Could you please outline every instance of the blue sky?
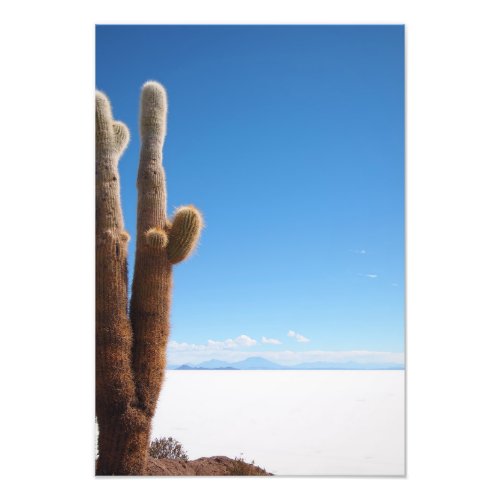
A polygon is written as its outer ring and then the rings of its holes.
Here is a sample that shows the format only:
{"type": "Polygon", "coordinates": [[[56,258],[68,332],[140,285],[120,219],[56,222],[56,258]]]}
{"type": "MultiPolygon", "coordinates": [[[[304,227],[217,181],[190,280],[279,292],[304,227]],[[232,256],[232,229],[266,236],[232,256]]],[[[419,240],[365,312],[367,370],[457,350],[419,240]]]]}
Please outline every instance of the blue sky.
{"type": "Polygon", "coordinates": [[[146,80],[157,80],[166,86],[169,100],[168,131],[163,153],[168,185],[168,210],[191,202],[203,211],[207,223],[196,255],[175,267],[169,360],[173,363],[201,361],[210,358],[238,360],[255,354],[286,363],[332,359],[403,360],[404,333],[404,26],[98,26],[96,30],[96,86],[110,97],[115,118],[123,121],[130,127],[131,141],[120,163],[122,202],[126,226],[132,237],[129,267],[133,269],[137,193],[135,187],[139,150],[138,118],[140,89],[146,80]]]}

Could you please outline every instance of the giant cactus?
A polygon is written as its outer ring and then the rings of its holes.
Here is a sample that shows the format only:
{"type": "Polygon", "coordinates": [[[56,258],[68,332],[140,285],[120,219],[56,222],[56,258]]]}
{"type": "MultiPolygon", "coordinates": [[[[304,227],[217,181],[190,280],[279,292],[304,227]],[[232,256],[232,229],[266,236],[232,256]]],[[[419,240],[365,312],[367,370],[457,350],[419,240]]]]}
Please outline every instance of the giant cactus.
{"type": "Polygon", "coordinates": [[[170,222],[167,218],[165,173],[162,164],[162,149],[166,131],[167,98],[164,88],[156,82],[147,82],[142,89],[140,126],[141,134],[141,152],[137,183],[138,195],[136,254],[130,309],[128,306],[127,263],[128,235],[125,231],[120,202],[118,161],[129,140],[128,128],[123,124],[113,120],[110,103],[102,92],[96,93],[96,411],[99,430],[97,475],[141,475],[144,470],[150,437],[151,425],[163,379],[166,362],[166,346],[169,334],[169,313],[172,282],[172,265],[185,259],[196,246],[202,227],[202,216],[194,206],[180,207],[170,222]]]}

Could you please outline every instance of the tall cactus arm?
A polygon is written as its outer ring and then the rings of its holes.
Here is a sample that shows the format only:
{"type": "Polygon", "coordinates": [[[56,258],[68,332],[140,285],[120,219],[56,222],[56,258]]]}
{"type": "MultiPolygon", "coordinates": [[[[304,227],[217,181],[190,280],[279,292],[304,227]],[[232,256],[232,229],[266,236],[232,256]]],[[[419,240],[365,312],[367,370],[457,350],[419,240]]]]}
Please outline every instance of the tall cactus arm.
{"type": "Polygon", "coordinates": [[[124,229],[120,198],[118,167],[118,161],[128,142],[129,134],[126,126],[113,120],[109,101],[103,93],[97,91],[96,98],[96,300],[97,386],[97,397],[108,407],[114,406],[118,412],[132,400],[134,390],[131,367],[132,332],[127,316],[127,252],[128,236],[124,229]]]}
{"type": "Polygon", "coordinates": [[[101,92],[96,92],[96,235],[102,236],[109,231],[113,232],[117,235],[124,227],[120,201],[118,162],[129,141],[129,133],[127,127],[122,123],[113,120],[110,103],[105,95],[101,92]]]}
{"type": "Polygon", "coordinates": [[[134,332],[133,364],[139,404],[149,416],[154,414],[163,379],[166,362],[166,346],[169,334],[169,315],[172,279],[172,265],[186,257],[195,245],[202,227],[201,214],[193,207],[186,207],[179,210],[171,223],[167,218],[166,207],[167,196],[165,174],[162,164],[162,150],[166,131],[167,97],[164,88],[156,82],[147,82],[143,88],[141,98],[141,152],[137,184],[138,196],[137,243],[131,306],[131,319],[134,332]]]}
{"type": "Polygon", "coordinates": [[[165,173],[162,163],[162,150],[166,132],[167,97],[164,88],[156,82],[147,82],[143,87],[141,98],[141,108],[140,121],[141,143],[140,161],[137,181],[138,195],[137,225],[138,233],[138,242],[141,248],[145,238],[140,238],[148,229],[153,228],[165,229],[167,217],[166,212],[166,203],[167,199],[165,173]]]}
{"type": "Polygon", "coordinates": [[[98,91],[96,95],[96,359],[96,410],[99,427],[99,459],[97,467],[97,474],[108,474],[120,472],[120,466],[126,453],[124,440],[115,434],[121,431],[120,423],[125,418],[134,399],[135,393],[131,362],[132,342],[132,330],[127,314],[127,252],[128,236],[125,232],[120,201],[118,161],[128,142],[129,135],[126,126],[113,120],[110,104],[106,96],[98,91]]]}
{"type": "Polygon", "coordinates": [[[137,182],[138,193],[136,254],[130,311],[130,316],[134,333],[133,366],[139,407],[150,417],[153,416],[163,380],[163,376],[166,363],[166,347],[169,331],[169,312],[171,288],[171,266],[167,257],[166,247],[168,240],[168,224],[166,212],[166,187],[165,174],[162,164],[162,149],[166,131],[167,96],[162,86],[155,82],[147,82],[142,88],[140,125],[141,133],[141,146],[140,161],[137,182]]]}

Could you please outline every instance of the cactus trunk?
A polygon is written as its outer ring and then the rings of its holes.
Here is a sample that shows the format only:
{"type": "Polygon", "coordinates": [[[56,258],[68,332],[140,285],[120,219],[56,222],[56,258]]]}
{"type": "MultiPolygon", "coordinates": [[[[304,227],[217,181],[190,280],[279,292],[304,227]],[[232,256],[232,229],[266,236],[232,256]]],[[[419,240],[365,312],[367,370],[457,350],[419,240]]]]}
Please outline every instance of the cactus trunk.
{"type": "Polygon", "coordinates": [[[139,193],[136,254],[130,316],[128,315],[127,252],[128,236],[124,229],[119,190],[118,161],[128,141],[128,130],[124,125],[113,120],[109,102],[102,92],[96,94],[96,411],[99,428],[97,475],[139,475],[144,472],[150,437],[151,425],[162,384],[166,362],[166,348],[169,332],[169,313],[172,282],[172,264],[183,260],[196,245],[202,226],[201,214],[193,207],[183,207],[170,223],[167,218],[165,173],[162,164],[162,150],[166,129],[166,94],[162,86],[150,81],[143,87],[141,107],[141,157],[137,184],[139,193]]]}

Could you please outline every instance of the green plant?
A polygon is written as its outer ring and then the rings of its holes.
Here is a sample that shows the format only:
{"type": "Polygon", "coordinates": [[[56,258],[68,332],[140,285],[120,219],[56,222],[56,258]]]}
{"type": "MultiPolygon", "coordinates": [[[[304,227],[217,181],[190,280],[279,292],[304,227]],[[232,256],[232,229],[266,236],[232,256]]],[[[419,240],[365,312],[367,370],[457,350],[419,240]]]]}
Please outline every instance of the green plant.
{"type": "Polygon", "coordinates": [[[149,450],[149,455],[154,458],[161,459],[165,459],[188,460],[188,456],[186,452],[183,448],[180,442],[171,437],[167,438],[163,437],[161,438],[154,439],[151,443],[149,450]]]}
{"type": "Polygon", "coordinates": [[[143,87],[141,97],[141,149],[137,185],[138,190],[137,231],[134,276],[130,304],[128,303],[127,258],[128,235],[125,230],[120,201],[118,162],[128,143],[129,133],[125,125],[113,119],[110,103],[104,93],[96,92],[96,411],[99,429],[97,475],[139,475],[143,473],[149,446],[151,425],[163,379],[166,362],[166,346],[169,334],[169,314],[172,284],[172,265],[185,259],[196,246],[203,224],[201,213],[192,206],[179,208],[170,222],[167,218],[165,173],[162,164],[162,149],[166,131],[167,98],[164,88],[157,82],[147,82],[143,87]]]}

